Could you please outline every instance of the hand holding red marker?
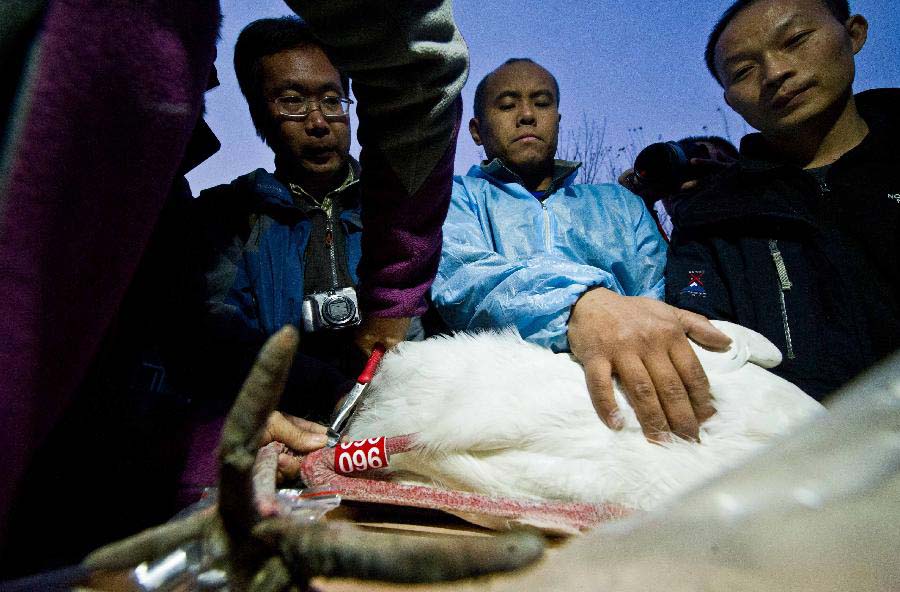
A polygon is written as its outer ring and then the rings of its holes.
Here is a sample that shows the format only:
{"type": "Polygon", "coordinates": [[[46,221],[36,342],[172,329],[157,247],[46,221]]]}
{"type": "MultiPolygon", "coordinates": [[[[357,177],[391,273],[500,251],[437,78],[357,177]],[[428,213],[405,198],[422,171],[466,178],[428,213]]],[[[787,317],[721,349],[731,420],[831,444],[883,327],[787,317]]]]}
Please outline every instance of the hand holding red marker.
{"type": "Polygon", "coordinates": [[[339,408],[335,413],[328,429],[328,447],[333,447],[340,441],[346,422],[352,414],[359,403],[363,394],[384,354],[386,349],[382,343],[376,343],[368,360],[355,385],[347,395],[339,408]]]}

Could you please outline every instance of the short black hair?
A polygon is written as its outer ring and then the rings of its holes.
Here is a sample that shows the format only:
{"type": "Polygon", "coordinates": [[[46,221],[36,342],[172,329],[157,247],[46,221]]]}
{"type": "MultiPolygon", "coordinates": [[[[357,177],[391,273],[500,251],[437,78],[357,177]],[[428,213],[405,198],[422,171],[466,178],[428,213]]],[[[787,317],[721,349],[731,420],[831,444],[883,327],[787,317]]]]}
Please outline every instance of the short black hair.
{"type": "Polygon", "coordinates": [[[559,85],[554,75],[545,68],[530,58],[510,58],[483,77],[476,87],[473,106],[475,117],[480,120],[483,118],[485,107],[485,98],[484,94],[488,80],[500,69],[510,64],[521,62],[527,62],[545,69],[550,75],[554,85],[554,90],[556,94],[557,106],[559,103],[559,85]]]}
{"type": "MultiPolygon", "coordinates": [[[[721,35],[737,14],[757,0],[736,0],[723,14],[717,22],[709,36],[705,51],[705,59],[708,70],[717,81],[722,84],[715,67],[715,49],[721,35]]],[[[824,4],[838,21],[843,25],[850,17],[849,0],[818,0],[824,4]]]]}
{"type": "MultiPolygon", "coordinates": [[[[260,138],[266,140],[264,129],[264,98],[261,91],[260,70],[260,62],[262,58],[287,50],[308,46],[320,46],[320,42],[314,37],[307,23],[295,15],[282,17],[259,19],[248,24],[241,32],[236,43],[234,53],[234,67],[241,91],[247,101],[253,123],[260,138]]],[[[350,86],[348,77],[340,72],[341,84],[345,96],[349,96],[350,86]]]]}
{"type": "Polygon", "coordinates": [[[735,159],[739,158],[739,151],[732,142],[720,136],[708,135],[703,136],[691,136],[678,140],[679,144],[683,143],[706,142],[715,146],[727,155],[735,159]]]}

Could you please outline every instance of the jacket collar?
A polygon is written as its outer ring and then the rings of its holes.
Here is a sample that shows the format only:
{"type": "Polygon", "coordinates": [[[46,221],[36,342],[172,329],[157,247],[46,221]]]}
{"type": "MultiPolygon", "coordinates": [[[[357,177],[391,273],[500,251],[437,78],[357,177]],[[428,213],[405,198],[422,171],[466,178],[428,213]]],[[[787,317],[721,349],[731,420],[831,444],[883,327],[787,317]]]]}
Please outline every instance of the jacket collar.
{"type": "MultiPolygon", "coordinates": [[[[287,183],[272,173],[260,168],[241,178],[244,187],[256,197],[264,207],[271,207],[277,209],[298,210],[294,197],[287,183]]],[[[358,162],[350,156],[348,174],[343,183],[328,195],[333,197],[339,194],[344,201],[343,205],[345,209],[350,209],[358,206],[358,198],[355,191],[347,191],[358,184],[360,168],[358,162]]],[[[298,189],[300,185],[291,184],[298,189]]]]}
{"type": "MultiPolygon", "coordinates": [[[[499,185],[514,183],[524,187],[524,183],[520,176],[515,173],[498,157],[490,161],[485,161],[478,165],[473,165],[468,174],[475,177],[482,178],[499,185]]],[[[573,174],[582,166],[580,162],[560,160],[554,160],[554,166],[553,177],[550,184],[546,190],[546,194],[551,194],[562,187],[567,187],[573,184],[577,175],[573,174]]]]}
{"type": "MultiPolygon", "coordinates": [[[[815,183],[797,167],[777,160],[762,134],[756,133],[744,137],[741,143],[741,158],[737,164],[723,172],[709,184],[708,189],[674,199],[670,213],[679,229],[688,231],[711,225],[728,224],[740,225],[756,221],[810,225],[814,224],[811,212],[804,210],[803,204],[786,202],[779,191],[764,190],[776,179],[786,183],[815,183]]],[[[900,110],[896,106],[900,101],[900,89],[875,89],[856,95],[857,107],[871,129],[868,137],[858,146],[844,155],[835,164],[859,160],[873,162],[892,157],[897,131],[900,126],[900,110]]],[[[785,185],[781,191],[789,191],[785,185]]]]}
{"type": "MultiPolygon", "coordinates": [[[[321,203],[331,200],[335,200],[343,197],[345,190],[359,181],[360,166],[352,157],[348,159],[347,174],[341,184],[336,188],[331,190],[322,198],[321,203]]],[[[285,180],[285,183],[291,192],[313,207],[320,202],[304,189],[301,185],[285,180]]]]}
{"type": "MultiPolygon", "coordinates": [[[[885,150],[872,148],[884,144],[893,145],[897,131],[900,126],[900,110],[896,106],[900,101],[900,89],[887,88],[870,90],[857,94],[855,98],[858,111],[869,127],[869,133],[860,145],[846,153],[840,160],[856,158],[858,154],[863,153],[869,158],[878,159],[889,156],[885,150]]],[[[741,169],[750,172],[764,172],[787,165],[776,158],[768,142],[761,133],[753,133],[742,138],[740,148],[742,158],[740,163],[741,169]]]]}

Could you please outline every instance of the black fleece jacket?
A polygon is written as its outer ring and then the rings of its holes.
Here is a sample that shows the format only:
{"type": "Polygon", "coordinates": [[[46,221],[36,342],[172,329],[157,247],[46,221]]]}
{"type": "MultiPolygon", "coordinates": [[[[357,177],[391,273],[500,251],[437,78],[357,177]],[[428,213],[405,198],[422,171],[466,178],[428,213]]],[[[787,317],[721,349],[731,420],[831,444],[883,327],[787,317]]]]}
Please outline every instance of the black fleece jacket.
{"type": "Polygon", "coordinates": [[[900,346],[900,171],[900,151],[897,146],[900,129],[900,89],[880,89],[857,94],[857,107],[871,130],[863,142],[832,165],[823,181],[797,167],[778,162],[760,134],[751,134],[742,141],[740,162],[710,181],[702,191],[676,202],[672,214],[676,229],[671,242],[666,274],[668,303],[714,318],[737,322],[763,334],[780,348],[785,361],[773,371],[820,399],[900,346]]]}

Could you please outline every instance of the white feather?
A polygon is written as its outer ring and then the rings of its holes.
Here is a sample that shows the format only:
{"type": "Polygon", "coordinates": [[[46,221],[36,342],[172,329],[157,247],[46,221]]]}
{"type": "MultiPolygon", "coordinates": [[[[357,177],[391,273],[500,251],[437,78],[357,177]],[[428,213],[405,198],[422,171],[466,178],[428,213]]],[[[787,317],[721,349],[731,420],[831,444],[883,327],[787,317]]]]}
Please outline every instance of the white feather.
{"type": "Polygon", "coordinates": [[[728,352],[716,353],[694,348],[709,377],[717,413],[701,427],[701,444],[677,441],[662,446],[646,442],[635,415],[616,386],[616,398],[625,419],[625,429],[611,432],[598,418],[590,400],[581,366],[570,355],[558,354],[524,341],[512,331],[463,334],[401,344],[385,357],[348,432],[352,439],[417,433],[423,450],[395,455],[391,460],[395,480],[510,497],[620,503],[645,510],[737,463],[766,444],[822,410],[821,406],[793,385],[762,368],[780,363],[779,351],[761,335],[737,325],[717,321],[717,326],[734,340],[728,352]]]}

